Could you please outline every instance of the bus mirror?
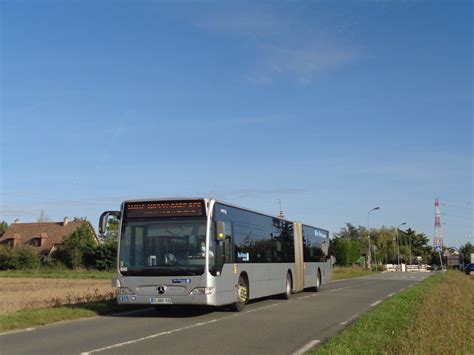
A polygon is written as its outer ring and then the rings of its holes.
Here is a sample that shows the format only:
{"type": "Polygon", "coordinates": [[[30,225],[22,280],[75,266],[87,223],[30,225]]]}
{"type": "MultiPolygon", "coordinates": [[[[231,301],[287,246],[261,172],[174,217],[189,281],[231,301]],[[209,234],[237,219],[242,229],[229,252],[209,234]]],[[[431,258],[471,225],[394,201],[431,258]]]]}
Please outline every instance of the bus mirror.
{"type": "Polygon", "coordinates": [[[120,211],[107,211],[103,213],[102,213],[99,220],[99,233],[100,235],[104,235],[105,234],[107,230],[107,226],[110,215],[111,216],[116,217],[114,218],[119,219],[121,218],[121,214],[120,211]]]}
{"type": "Polygon", "coordinates": [[[216,240],[221,241],[221,240],[225,240],[225,223],[223,222],[216,222],[216,240]]]}

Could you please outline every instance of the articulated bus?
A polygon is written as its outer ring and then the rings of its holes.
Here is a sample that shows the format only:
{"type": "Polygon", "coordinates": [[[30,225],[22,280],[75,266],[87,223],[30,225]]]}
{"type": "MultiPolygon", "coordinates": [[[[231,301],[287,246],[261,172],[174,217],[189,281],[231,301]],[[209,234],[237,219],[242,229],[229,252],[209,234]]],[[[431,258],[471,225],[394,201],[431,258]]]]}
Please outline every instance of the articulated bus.
{"type": "Polygon", "coordinates": [[[315,292],[331,278],[332,263],[329,254],[329,232],[322,229],[253,211],[208,198],[182,199],[171,199],[123,201],[120,211],[106,211],[100,216],[99,233],[104,234],[111,216],[119,219],[117,271],[117,276],[113,281],[113,286],[117,288],[117,300],[119,304],[182,305],[205,305],[216,306],[231,305],[234,310],[241,311],[249,300],[279,294],[288,299],[292,293],[311,287],[315,292]]]}

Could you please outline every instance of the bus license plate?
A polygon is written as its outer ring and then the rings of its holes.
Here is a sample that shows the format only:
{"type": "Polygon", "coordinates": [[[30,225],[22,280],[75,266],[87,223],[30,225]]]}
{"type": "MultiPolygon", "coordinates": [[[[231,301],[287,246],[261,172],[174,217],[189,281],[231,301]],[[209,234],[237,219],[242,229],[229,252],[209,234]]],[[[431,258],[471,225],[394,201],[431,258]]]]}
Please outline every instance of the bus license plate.
{"type": "Polygon", "coordinates": [[[150,298],[150,303],[153,304],[172,304],[172,302],[171,298],[151,297],[153,298],[150,298]]]}

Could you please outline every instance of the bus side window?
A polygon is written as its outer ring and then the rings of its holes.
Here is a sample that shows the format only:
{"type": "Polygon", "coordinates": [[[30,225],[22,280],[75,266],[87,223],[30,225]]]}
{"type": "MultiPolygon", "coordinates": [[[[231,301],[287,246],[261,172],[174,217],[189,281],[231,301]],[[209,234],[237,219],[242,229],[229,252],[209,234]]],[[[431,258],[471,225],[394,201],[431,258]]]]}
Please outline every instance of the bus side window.
{"type": "Polygon", "coordinates": [[[226,221],[224,231],[225,239],[217,240],[216,253],[215,263],[216,271],[222,271],[223,266],[225,263],[229,263],[233,261],[232,254],[231,239],[232,241],[232,222],[226,221]]]}

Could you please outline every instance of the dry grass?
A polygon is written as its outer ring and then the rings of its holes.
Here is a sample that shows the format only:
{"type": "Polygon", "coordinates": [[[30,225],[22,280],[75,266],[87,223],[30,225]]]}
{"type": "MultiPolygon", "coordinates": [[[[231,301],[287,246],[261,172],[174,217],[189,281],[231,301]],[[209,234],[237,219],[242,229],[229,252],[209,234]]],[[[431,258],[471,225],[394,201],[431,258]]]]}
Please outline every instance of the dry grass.
{"type": "Polygon", "coordinates": [[[417,314],[415,322],[405,338],[390,352],[394,354],[474,354],[474,337],[472,333],[474,322],[474,278],[457,271],[448,271],[442,283],[438,284],[427,296],[417,314]]]}
{"type": "Polygon", "coordinates": [[[114,290],[111,286],[110,280],[100,280],[94,279],[90,280],[76,279],[58,279],[36,278],[9,278],[0,278],[0,282],[2,291],[2,301],[0,304],[0,314],[8,314],[27,309],[33,309],[64,306],[83,303],[99,302],[110,299],[114,297],[114,290]]]}

